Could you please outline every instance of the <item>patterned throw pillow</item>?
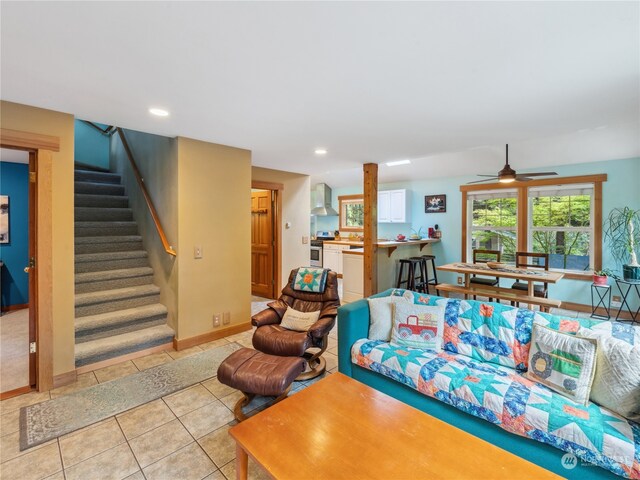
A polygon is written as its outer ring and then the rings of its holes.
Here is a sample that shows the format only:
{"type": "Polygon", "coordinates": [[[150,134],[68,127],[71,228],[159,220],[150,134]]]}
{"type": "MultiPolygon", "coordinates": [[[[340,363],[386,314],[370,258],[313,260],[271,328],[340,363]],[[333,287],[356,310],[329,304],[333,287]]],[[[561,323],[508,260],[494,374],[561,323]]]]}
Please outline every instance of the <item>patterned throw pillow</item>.
{"type": "Polygon", "coordinates": [[[399,302],[394,304],[394,314],[393,327],[391,337],[391,343],[397,345],[416,348],[434,350],[440,350],[442,345],[442,339],[444,319],[444,308],[437,306],[433,306],[413,304],[406,302],[399,302]]]}
{"type": "Polygon", "coordinates": [[[322,293],[325,291],[328,272],[330,270],[326,269],[309,267],[300,267],[297,272],[291,285],[292,290],[307,292],[322,293]]]}
{"type": "Polygon", "coordinates": [[[288,307],[284,315],[280,324],[281,327],[289,330],[302,331],[307,331],[318,319],[321,311],[307,312],[301,312],[288,307]]]}
{"type": "Polygon", "coordinates": [[[587,406],[596,368],[597,340],[560,332],[534,323],[533,329],[529,360],[529,370],[525,375],[531,380],[541,383],[580,404],[587,406]]]}
{"type": "Polygon", "coordinates": [[[578,332],[579,336],[598,339],[597,367],[594,380],[590,395],[591,400],[629,419],[636,421],[640,421],[640,345],[631,345],[625,341],[606,334],[605,332],[581,328],[578,332]]]}
{"type": "Polygon", "coordinates": [[[394,313],[393,304],[400,302],[406,303],[413,302],[413,295],[408,291],[408,295],[397,296],[393,295],[389,296],[373,298],[368,299],[370,314],[370,321],[368,338],[371,340],[381,340],[388,342],[391,338],[391,333],[394,313]]]}
{"type": "Polygon", "coordinates": [[[527,367],[534,311],[495,303],[449,299],[446,304],[444,330],[443,349],[453,353],[464,355],[479,361],[492,363],[524,371],[527,367]]]}

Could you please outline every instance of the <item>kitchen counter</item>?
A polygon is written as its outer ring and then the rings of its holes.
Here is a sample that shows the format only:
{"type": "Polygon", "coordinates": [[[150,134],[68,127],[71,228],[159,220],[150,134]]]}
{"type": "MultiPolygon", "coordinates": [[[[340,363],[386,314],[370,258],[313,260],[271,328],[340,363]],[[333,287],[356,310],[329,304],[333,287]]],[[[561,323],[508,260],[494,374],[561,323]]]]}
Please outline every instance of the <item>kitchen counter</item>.
{"type": "MultiPolygon", "coordinates": [[[[440,239],[421,239],[419,240],[414,240],[398,241],[394,240],[382,241],[379,240],[375,245],[379,248],[389,249],[387,251],[388,258],[398,247],[411,246],[419,246],[421,251],[426,245],[440,242],[440,239]]],[[[327,240],[322,243],[327,244],[348,245],[354,247],[364,247],[364,242],[356,240],[340,239],[342,240],[327,240]]],[[[353,252],[353,248],[352,250],[345,250],[341,253],[353,252]]]]}

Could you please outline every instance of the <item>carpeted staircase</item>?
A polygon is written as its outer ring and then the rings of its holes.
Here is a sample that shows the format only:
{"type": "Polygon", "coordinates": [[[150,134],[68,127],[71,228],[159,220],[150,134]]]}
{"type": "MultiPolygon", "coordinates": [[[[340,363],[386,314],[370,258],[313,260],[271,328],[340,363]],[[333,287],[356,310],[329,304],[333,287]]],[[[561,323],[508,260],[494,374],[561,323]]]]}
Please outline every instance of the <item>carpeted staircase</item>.
{"type": "Polygon", "coordinates": [[[153,272],[148,263],[147,253],[144,248],[119,175],[112,173],[80,169],[77,165],[75,172],[75,363],[79,367],[171,342],[175,333],[167,324],[167,308],[159,303],[160,290],[153,282],[153,272]]]}

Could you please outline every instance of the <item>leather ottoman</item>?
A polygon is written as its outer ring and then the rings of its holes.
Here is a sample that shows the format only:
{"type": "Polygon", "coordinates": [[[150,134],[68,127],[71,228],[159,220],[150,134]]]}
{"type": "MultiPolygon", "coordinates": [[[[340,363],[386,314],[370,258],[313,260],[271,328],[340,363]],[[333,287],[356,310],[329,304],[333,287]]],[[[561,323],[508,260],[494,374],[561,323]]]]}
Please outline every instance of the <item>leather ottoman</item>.
{"type": "Polygon", "coordinates": [[[277,397],[273,403],[277,403],[288,395],[292,382],[304,371],[305,365],[304,359],[300,357],[285,357],[266,354],[249,348],[241,348],[233,353],[222,362],[218,368],[217,377],[220,382],[231,387],[240,390],[244,395],[236,404],[234,408],[234,414],[237,420],[242,422],[246,417],[241,410],[257,395],[277,397]]]}

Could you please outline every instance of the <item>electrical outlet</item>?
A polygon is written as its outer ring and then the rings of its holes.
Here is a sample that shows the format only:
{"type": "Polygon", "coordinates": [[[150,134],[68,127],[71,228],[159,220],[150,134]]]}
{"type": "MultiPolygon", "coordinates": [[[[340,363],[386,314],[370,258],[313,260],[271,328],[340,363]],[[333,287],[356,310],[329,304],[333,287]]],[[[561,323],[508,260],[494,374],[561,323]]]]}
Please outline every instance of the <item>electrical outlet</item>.
{"type": "Polygon", "coordinates": [[[622,302],[621,296],[615,295],[613,295],[612,298],[611,305],[614,307],[620,307],[621,305],[621,300],[622,302]]]}
{"type": "Polygon", "coordinates": [[[221,315],[218,313],[213,315],[213,326],[215,327],[219,327],[220,325],[221,315]]]}
{"type": "Polygon", "coordinates": [[[202,251],[202,247],[200,246],[194,246],[194,259],[202,259],[203,256],[202,251]]]}
{"type": "Polygon", "coordinates": [[[457,284],[459,285],[463,285],[463,277],[458,276],[457,279],[457,284]]]}
{"type": "Polygon", "coordinates": [[[307,236],[303,236],[302,239],[302,244],[308,244],[309,240],[309,237],[307,236]]]}
{"type": "Polygon", "coordinates": [[[230,319],[230,312],[224,312],[223,315],[223,324],[226,325],[230,324],[231,320],[230,319]]]}

